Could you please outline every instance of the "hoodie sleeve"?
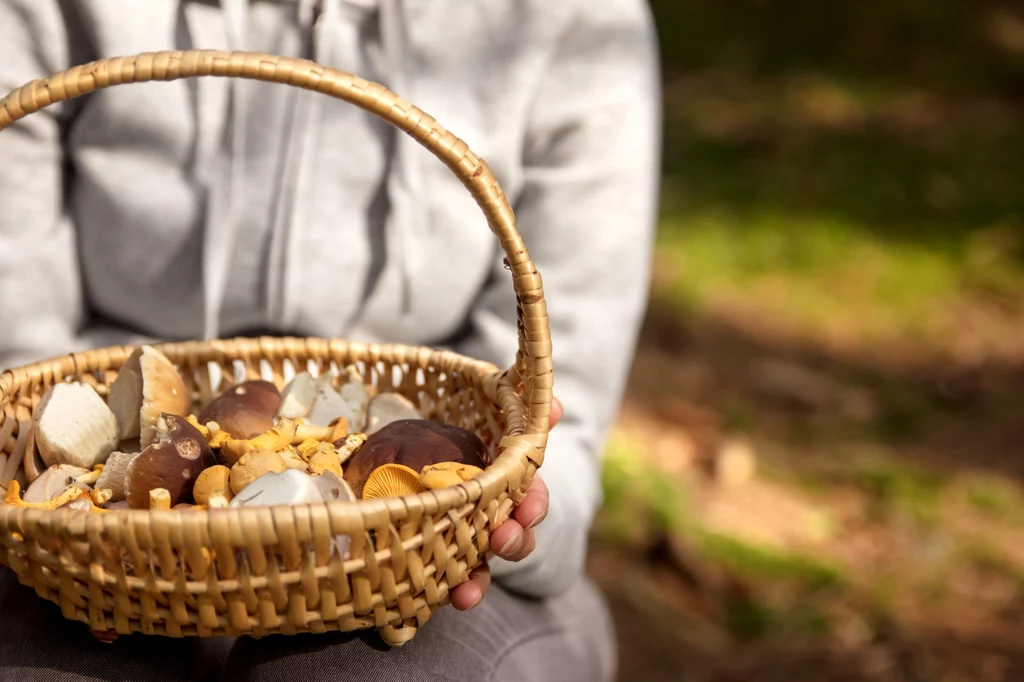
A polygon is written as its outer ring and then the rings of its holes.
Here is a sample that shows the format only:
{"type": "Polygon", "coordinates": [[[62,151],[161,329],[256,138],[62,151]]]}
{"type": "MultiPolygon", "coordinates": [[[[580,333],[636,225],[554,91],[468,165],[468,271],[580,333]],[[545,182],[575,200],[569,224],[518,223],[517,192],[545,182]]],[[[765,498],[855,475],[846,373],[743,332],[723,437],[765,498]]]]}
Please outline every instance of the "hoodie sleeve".
{"type": "MultiPolygon", "coordinates": [[[[537,550],[521,563],[492,560],[492,574],[508,589],[533,597],[553,596],[565,590],[583,575],[589,527],[603,499],[600,484],[601,461],[606,433],[618,411],[647,299],[659,179],[660,97],[655,35],[645,0],[603,0],[599,2],[578,2],[542,77],[527,126],[524,154],[524,186],[515,203],[516,221],[543,280],[553,343],[554,393],[565,406],[564,418],[551,433],[540,475],[551,491],[549,516],[537,529],[537,550]]],[[[459,351],[510,365],[515,353],[515,306],[507,273],[499,263],[471,318],[471,335],[459,351]]]]}
{"type": "MultiPolygon", "coordinates": [[[[54,105],[22,119],[0,133],[0,161],[5,169],[0,175],[0,321],[0,370],[67,353],[75,344],[83,308],[74,227],[64,209],[64,158],[62,142],[62,105],[54,105]]],[[[69,42],[59,3],[51,0],[1,0],[0,5],[0,97],[30,81],[68,67],[69,42]]]]}

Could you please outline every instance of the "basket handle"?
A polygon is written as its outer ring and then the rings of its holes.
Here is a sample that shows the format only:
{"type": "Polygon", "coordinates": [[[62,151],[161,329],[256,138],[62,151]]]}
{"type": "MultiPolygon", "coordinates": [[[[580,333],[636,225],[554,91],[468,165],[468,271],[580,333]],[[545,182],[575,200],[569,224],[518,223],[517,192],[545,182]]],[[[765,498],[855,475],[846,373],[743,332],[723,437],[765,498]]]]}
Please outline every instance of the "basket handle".
{"type": "Polygon", "coordinates": [[[551,339],[541,279],[516,227],[513,211],[489,166],[469,149],[467,144],[443,128],[432,117],[379,84],[307,60],[243,51],[190,50],[145,53],[134,56],[107,58],[80,65],[27,84],[9,93],[0,103],[0,131],[16,121],[47,106],[114,85],[155,81],[168,81],[199,76],[237,77],[285,84],[319,92],[350,103],[376,115],[412,136],[449,167],[469,190],[504,249],[517,299],[517,329],[519,345],[515,365],[508,373],[513,384],[522,382],[529,408],[526,432],[537,447],[545,447],[552,399],[551,339]]]}

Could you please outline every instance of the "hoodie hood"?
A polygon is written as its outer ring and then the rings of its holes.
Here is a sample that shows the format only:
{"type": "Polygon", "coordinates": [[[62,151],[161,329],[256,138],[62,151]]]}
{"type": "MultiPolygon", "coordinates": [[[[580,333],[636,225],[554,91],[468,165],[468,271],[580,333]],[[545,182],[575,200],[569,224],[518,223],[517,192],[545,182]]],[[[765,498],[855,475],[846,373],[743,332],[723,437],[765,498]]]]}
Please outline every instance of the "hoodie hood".
{"type": "MultiPolygon", "coordinates": [[[[202,262],[203,286],[204,339],[219,337],[221,315],[245,193],[246,133],[245,79],[199,78],[196,94],[201,131],[221,131],[201,135],[197,143],[196,170],[200,182],[207,188],[202,262]]],[[[301,236],[309,221],[304,195],[309,186],[317,148],[316,129],[326,95],[292,87],[290,121],[283,163],[277,173],[278,210],[273,217],[265,282],[266,320],[268,327],[286,330],[298,326],[296,299],[302,267],[301,236]]],[[[411,61],[408,57],[409,35],[402,0],[287,0],[295,4],[300,25],[310,38],[313,61],[346,71],[346,54],[357,48],[359,33],[348,11],[376,12],[389,88],[408,101],[416,101],[411,89],[411,61]]],[[[406,322],[412,321],[417,230],[414,220],[416,200],[421,185],[414,139],[396,129],[386,186],[388,212],[385,222],[385,242],[389,258],[396,262],[401,280],[402,312],[406,322]]],[[[247,50],[249,0],[221,0],[223,23],[219,26],[186,10],[187,27],[193,47],[205,49],[247,50]]]]}

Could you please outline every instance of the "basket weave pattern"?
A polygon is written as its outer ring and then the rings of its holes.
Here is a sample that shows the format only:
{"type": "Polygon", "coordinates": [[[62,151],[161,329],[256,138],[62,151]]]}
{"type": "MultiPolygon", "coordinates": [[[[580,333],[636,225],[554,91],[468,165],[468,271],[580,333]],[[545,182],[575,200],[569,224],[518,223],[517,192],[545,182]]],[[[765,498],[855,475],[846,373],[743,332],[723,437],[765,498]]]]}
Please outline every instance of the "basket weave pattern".
{"type": "MultiPolygon", "coordinates": [[[[372,386],[401,393],[421,407],[424,417],[474,430],[487,446],[492,460],[481,475],[457,486],[398,498],[295,506],[197,511],[123,511],[94,514],[0,506],[0,562],[13,568],[22,582],[97,633],[144,633],[171,637],[345,631],[376,627],[389,645],[403,644],[448,600],[449,591],[486,559],[490,532],[510,515],[544,459],[552,395],[550,337],[541,280],[517,230],[509,204],[486,164],[432,118],[379,85],[308,61],[259,54],[194,50],[99,60],[29,84],[0,100],[0,130],[50,104],[116,84],[204,76],[242,77],[285,83],[339,98],[376,114],[415,138],[448,166],[473,195],[504,250],[517,297],[519,348],[514,366],[507,370],[450,352],[390,344],[368,344],[313,338],[264,338],[158,344],[189,385],[196,410],[237,379],[265,378],[282,388],[290,371],[323,371],[355,363],[372,386]],[[350,536],[350,556],[345,561],[330,547],[338,534],[350,536]]],[[[133,348],[114,347],[70,355],[0,373],[0,489],[15,479],[30,483],[40,469],[33,442],[32,418],[43,392],[59,381],[87,381],[103,396],[133,348]]]]}

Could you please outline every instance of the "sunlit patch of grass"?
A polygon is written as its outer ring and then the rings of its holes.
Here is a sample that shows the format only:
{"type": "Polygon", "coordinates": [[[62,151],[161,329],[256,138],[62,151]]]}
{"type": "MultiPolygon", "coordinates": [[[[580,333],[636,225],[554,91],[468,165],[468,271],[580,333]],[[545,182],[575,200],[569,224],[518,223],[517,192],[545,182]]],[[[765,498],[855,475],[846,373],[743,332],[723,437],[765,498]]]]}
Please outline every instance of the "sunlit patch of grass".
{"type": "Polygon", "coordinates": [[[794,580],[812,589],[842,586],[845,581],[842,570],[818,558],[784,553],[751,544],[723,534],[697,529],[698,545],[707,558],[741,575],[759,579],[794,580]]]}
{"type": "Polygon", "coordinates": [[[934,473],[891,459],[878,458],[861,463],[853,473],[853,479],[860,489],[870,496],[875,504],[876,513],[883,515],[900,514],[924,524],[931,524],[938,521],[940,497],[948,482],[945,478],[934,473]]]}
{"type": "Polygon", "coordinates": [[[960,267],[955,258],[947,253],[911,243],[891,244],[838,219],[789,216],[765,211],[750,216],[718,211],[663,218],[658,247],[670,272],[660,275],[665,289],[659,293],[681,307],[698,312],[712,312],[722,308],[749,313],[761,319],[802,331],[805,336],[851,338],[864,342],[901,338],[921,338],[944,332],[957,321],[947,306],[958,294],[960,267]]]}
{"type": "Polygon", "coordinates": [[[961,477],[956,484],[965,494],[968,502],[973,509],[989,517],[1018,524],[1024,524],[1024,493],[1019,484],[1002,477],[975,475],[961,477]]]}

